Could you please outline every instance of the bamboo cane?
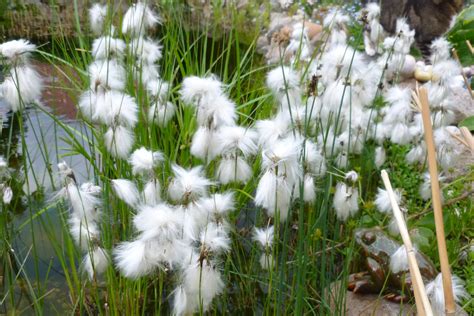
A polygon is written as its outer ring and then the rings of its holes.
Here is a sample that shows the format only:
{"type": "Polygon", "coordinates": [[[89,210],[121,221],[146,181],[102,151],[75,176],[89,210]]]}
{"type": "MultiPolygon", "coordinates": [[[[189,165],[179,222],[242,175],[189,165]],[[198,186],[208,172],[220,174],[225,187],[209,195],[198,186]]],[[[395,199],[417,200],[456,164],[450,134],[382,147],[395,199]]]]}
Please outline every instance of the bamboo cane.
{"type": "Polygon", "coordinates": [[[427,295],[425,288],[417,262],[415,253],[410,238],[407,227],[400,209],[396,201],[395,195],[389,179],[388,174],[384,169],[381,172],[382,179],[389,196],[395,220],[396,220],[402,239],[406,249],[409,265],[410,273],[414,290],[416,307],[417,307],[417,314],[420,315],[432,316],[433,314],[427,295]]]}
{"type": "Polygon", "coordinates": [[[427,91],[424,87],[421,87],[418,92],[422,108],[422,115],[424,130],[425,140],[427,148],[429,172],[431,183],[432,201],[434,212],[436,233],[443,283],[446,315],[455,315],[456,305],[454,299],[451,274],[447,252],[444,227],[440,190],[439,185],[436,155],[430,112],[427,91]]]}
{"type": "MultiPolygon", "coordinates": [[[[466,86],[466,88],[470,94],[472,100],[473,98],[474,100],[474,95],[469,82],[464,72],[462,72],[462,76],[466,86]]],[[[453,56],[455,59],[459,64],[462,68],[462,65],[458,56],[456,49],[453,48],[452,50],[453,56]]]]}
{"type": "Polygon", "coordinates": [[[466,40],[466,43],[472,55],[473,54],[474,56],[474,48],[469,40],[466,40]]]}

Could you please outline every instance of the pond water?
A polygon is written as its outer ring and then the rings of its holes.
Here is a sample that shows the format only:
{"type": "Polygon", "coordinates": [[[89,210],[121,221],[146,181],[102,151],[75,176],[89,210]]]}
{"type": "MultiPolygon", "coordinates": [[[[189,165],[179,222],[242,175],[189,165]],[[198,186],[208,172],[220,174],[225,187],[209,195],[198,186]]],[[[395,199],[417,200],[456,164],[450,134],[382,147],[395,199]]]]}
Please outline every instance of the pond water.
{"type": "MultiPolygon", "coordinates": [[[[38,298],[43,297],[43,310],[45,314],[57,314],[65,311],[70,304],[65,276],[50,239],[51,235],[61,238],[61,223],[56,208],[47,206],[52,204],[51,200],[60,184],[57,174],[57,162],[66,161],[74,170],[79,182],[90,178],[91,173],[83,157],[74,153],[70,145],[66,140],[70,138],[60,123],[64,123],[70,131],[79,131],[86,136],[91,134],[85,125],[75,120],[68,119],[63,116],[52,116],[52,110],[48,108],[28,108],[19,116],[7,111],[6,105],[0,98],[0,114],[3,123],[0,144],[0,155],[5,157],[8,162],[12,179],[10,183],[14,191],[14,199],[7,209],[1,210],[7,214],[7,224],[11,232],[9,245],[0,249],[3,255],[8,256],[3,249],[10,249],[9,257],[16,261],[18,277],[14,283],[14,307],[12,302],[6,276],[0,275],[5,285],[0,290],[0,314],[31,310],[31,299],[26,288],[32,287],[38,298]],[[24,139],[21,138],[19,119],[23,121],[24,139]]],[[[88,149],[87,138],[82,138],[80,144],[88,149]]],[[[4,270],[0,269],[1,275],[4,270]]]]}

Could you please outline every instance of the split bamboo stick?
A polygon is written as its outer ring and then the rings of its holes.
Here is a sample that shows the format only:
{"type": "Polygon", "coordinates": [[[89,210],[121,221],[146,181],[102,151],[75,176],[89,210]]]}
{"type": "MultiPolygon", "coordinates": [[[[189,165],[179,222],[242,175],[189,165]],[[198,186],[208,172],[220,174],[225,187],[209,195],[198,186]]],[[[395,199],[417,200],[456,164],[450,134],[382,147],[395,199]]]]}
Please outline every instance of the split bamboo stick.
{"type": "Polygon", "coordinates": [[[432,203],[434,211],[436,234],[442,275],[445,303],[445,307],[446,315],[454,315],[456,310],[456,306],[453,293],[452,284],[452,279],[447,252],[442,208],[437,166],[436,155],[429,105],[427,91],[423,86],[418,90],[418,94],[422,108],[422,115],[424,130],[425,140],[427,148],[429,172],[430,176],[432,197],[432,203]]]}
{"type": "MultiPolygon", "coordinates": [[[[474,100],[474,95],[470,85],[470,83],[467,78],[463,71],[462,74],[462,76],[466,86],[466,88],[469,92],[472,100],[473,98],[474,100]]],[[[452,52],[454,57],[461,67],[462,67],[462,65],[458,56],[457,52],[453,47],[452,52]]]]}
{"type": "Polygon", "coordinates": [[[406,224],[401,211],[396,201],[395,194],[391,185],[388,174],[384,169],[381,172],[382,179],[389,196],[394,216],[407,252],[408,259],[411,278],[414,290],[416,307],[417,307],[417,314],[420,315],[432,316],[433,314],[430,304],[416,259],[416,255],[410,238],[406,224]]]}
{"type": "Polygon", "coordinates": [[[469,40],[466,40],[466,43],[472,55],[473,53],[474,55],[474,48],[469,40]]]}

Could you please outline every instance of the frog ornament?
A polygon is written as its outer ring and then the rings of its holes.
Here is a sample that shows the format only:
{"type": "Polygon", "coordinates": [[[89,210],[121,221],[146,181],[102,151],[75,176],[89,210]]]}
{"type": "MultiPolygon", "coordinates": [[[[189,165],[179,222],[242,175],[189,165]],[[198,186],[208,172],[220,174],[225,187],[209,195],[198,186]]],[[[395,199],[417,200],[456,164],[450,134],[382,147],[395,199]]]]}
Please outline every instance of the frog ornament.
{"type": "MultiPolygon", "coordinates": [[[[348,289],[355,293],[359,293],[363,294],[368,293],[378,294],[383,292],[388,300],[399,303],[404,302],[413,297],[413,290],[408,265],[406,269],[393,273],[390,268],[390,261],[392,256],[399,248],[402,245],[394,239],[390,237],[379,228],[371,228],[367,229],[360,229],[355,232],[355,242],[360,246],[366,271],[350,275],[348,289]]],[[[437,274],[436,268],[429,258],[417,251],[416,255],[423,281],[426,284],[434,279],[437,274]]]]}

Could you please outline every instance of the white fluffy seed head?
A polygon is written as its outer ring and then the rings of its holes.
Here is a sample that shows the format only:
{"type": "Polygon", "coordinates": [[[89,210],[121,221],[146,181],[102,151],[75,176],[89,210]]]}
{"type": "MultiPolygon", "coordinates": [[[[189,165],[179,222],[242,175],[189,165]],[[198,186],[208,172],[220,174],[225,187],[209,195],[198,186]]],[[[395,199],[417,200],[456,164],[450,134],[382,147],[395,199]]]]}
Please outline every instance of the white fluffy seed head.
{"type": "Polygon", "coordinates": [[[150,64],[137,62],[133,64],[132,68],[132,72],[134,80],[138,83],[146,87],[146,83],[156,80],[160,79],[159,66],[158,64],[150,64]]]}
{"type": "Polygon", "coordinates": [[[370,20],[378,19],[380,16],[380,6],[376,3],[371,2],[366,5],[365,9],[367,12],[367,19],[370,20]]]}
{"type": "Polygon", "coordinates": [[[98,60],[89,65],[88,70],[90,81],[90,90],[96,92],[100,92],[102,93],[111,90],[115,90],[119,91],[125,89],[125,82],[126,74],[125,69],[121,63],[115,59],[109,60],[98,60]]]}
{"type": "Polygon", "coordinates": [[[390,139],[393,143],[401,145],[405,145],[409,143],[411,141],[412,137],[410,133],[409,127],[404,123],[399,122],[394,125],[392,129],[390,139]]]}
{"type": "Polygon", "coordinates": [[[109,36],[103,36],[94,40],[92,46],[92,56],[97,60],[107,59],[114,58],[121,59],[124,55],[126,45],[124,41],[120,39],[109,36]]]}
{"type": "Polygon", "coordinates": [[[283,139],[290,131],[290,125],[288,121],[282,116],[277,116],[270,120],[263,120],[257,121],[255,126],[258,134],[258,145],[264,149],[269,149],[279,140],[283,139]]]}
{"type": "MultiPolygon", "coordinates": [[[[0,170],[8,167],[8,163],[7,162],[3,156],[0,156],[0,170]]],[[[60,164],[61,164],[63,163],[58,163],[58,168],[60,164]]],[[[66,165],[67,167],[67,164],[66,165]]]]}
{"type": "Polygon", "coordinates": [[[334,10],[334,11],[330,13],[324,18],[323,22],[323,26],[330,29],[336,28],[334,29],[340,29],[344,27],[350,20],[349,16],[342,14],[340,10],[334,10]]]}
{"type": "Polygon", "coordinates": [[[234,193],[229,191],[230,192],[212,194],[208,197],[199,199],[197,202],[198,209],[199,208],[206,212],[204,213],[209,213],[219,217],[225,216],[230,211],[234,210],[234,193]]]}
{"type": "Polygon", "coordinates": [[[0,83],[0,97],[4,99],[12,111],[16,112],[23,109],[27,105],[35,102],[40,99],[43,86],[43,80],[36,70],[32,66],[26,65],[13,67],[2,83],[0,83]]]}
{"type": "Polygon", "coordinates": [[[95,221],[88,221],[80,218],[77,216],[73,215],[68,219],[70,233],[73,239],[76,243],[82,250],[89,251],[95,242],[99,240],[100,236],[100,232],[98,227],[95,221]]]}
{"type": "Polygon", "coordinates": [[[132,37],[136,37],[144,34],[148,30],[155,27],[156,25],[160,23],[160,19],[158,15],[149,8],[144,2],[138,2],[133,4],[129,8],[125,14],[122,21],[122,33],[129,33],[132,37]]]}
{"type": "MultiPolygon", "coordinates": [[[[421,196],[423,200],[427,200],[431,198],[432,193],[431,188],[431,180],[429,172],[425,172],[423,175],[423,182],[420,186],[420,196],[421,196]]],[[[442,173],[441,172],[438,176],[438,180],[440,184],[440,185],[447,180],[446,176],[442,173]]],[[[443,195],[441,197],[443,200],[443,195]]]]}
{"type": "Polygon", "coordinates": [[[214,158],[212,154],[210,154],[212,148],[210,143],[213,143],[214,133],[206,127],[199,127],[194,134],[192,139],[191,146],[190,150],[192,155],[203,160],[211,160],[214,158]]]}
{"type": "Polygon", "coordinates": [[[357,182],[359,177],[356,171],[352,170],[345,174],[345,180],[350,182],[355,183],[357,182]]]}
{"type": "Polygon", "coordinates": [[[110,91],[106,91],[103,95],[99,95],[96,101],[95,110],[93,116],[93,120],[102,122],[108,126],[116,125],[117,124],[131,128],[135,126],[138,120],[138,107],[134,98],[127,94],[122,92],[112,90],[110,91]]]}
{"type": "Polygon", "coordinates": [[[218,255],[230,251],[230,243],[231,241],[228,235],[228,233],[224,226],[211,222],[201,231],[199,238],[201,245],[201,251],[211,252],[218,255]]]}
{"type": "MultiPolygon", "coordinates": [[[[94,92],[90,90],[88,90],[81,94],[80,98],[79,99],[78,106],[83,117],[90,121],[93,121],[96,116],[95,111],[96,113],[96,107],[98,102],[104,102],[102,101],[98,101],[99,96],[98,95],[94,92]]],[[[103,95],[102,95],[99,97],[103,97],[103,95]]]]}
{"type": "Polygon", "coordinates": [[[327,170],[326,164],[326,160],[323,154],[321,149],[312,141],[308,139],[304,141],[304,160],[306,171],[317,177],[323,177],[327,170]]]}
{"type": "MultiPolygon", "coordinates": [[[[440,272],[435,279],[426,285],[426,290],[427,294],[432,306],[434,314],[440,316],[445,314],[445,305],[442,274],[440,272]]],[[[455,302],[460,303],[463,299],[468,299],[470,296],[464,287],[464,282],[458,277],[452,274],[452,285],[455,302]]]]}
{"type": "Polygon", "coordinates": [[[124,276],[128,278],[135,279],[146,275],[152,272],[155,267],[151,261],[147,258],[146,247],[146,242],[140,239],[130,242],[123,242],[118,245],[114,250],[114,259],[116,266],[124,276]]]}
{"type": "Polygon", "coordinates": [[[218,152],[225,154],[229,154],[234,153],[241,154],[245,157],[254,156],[257,152],[258,148],[255,142],[257,138],[256,132],[251,129],[246,128],[239,126],[226,126],[221,128],[217,134],[215,139],[216,145],[219,149],[218,152]]]}
{"type": "Polygon", "coordinates": [[[173,315],[178,316],[182,316],[187,314],[185,313],[191,313],[191,311],[188,311],[188,303],[186,291],[182,285],[180,285],[172,292],[173,298],[173,315]]]}
{"type": "Polygon", "coordinates": [[[153,171],[154,167],[160,162],[164,161],[164,157],[162,153],[158,151],[154,151],[149,150],[144,147],[141,147],[133,152],[130,157],[129,161],[132,166],[132,173],[136,175],[137,174],[149,173],[153,171]]]}
{"type": "Polygon", "coordinates": [[[74,176],[74,172],[73,171],[65,161],[62,161],[57,164],[59,174],[63,177],[72,177],[74,176]]]}
{"type": "Polygon", "coordinates": [[[155,63],[159,61],[162,57],[162,47],[156,42],[150,39],[139,37],[131,41],[129,50],[130,49],[131,53],[135,56],[140,64],[146,64],[150,65],[155,63]]]}
{"type": "Polygon", "coordinates": [[[237,116],[235,110],[235,103],[230,100],[225,94],[219,94],[212,97],[213,98],[202,99],[199,107],[197,110],[197,121],[199,126],[203,126],[213,130],[221,127],[228,126],[234,126],[236,121],[237,116]]]}
{"type": "Polygon", "coordinates": [[[151,105],[148,112],[148,118],[149,122],[152,122],[156,124],[161,127],[165,127],[170,121],[174,116],[176,112],[176,107],[173,103],[169,102],[162,102],[157,101],[151,105]]]}
{"type": "Polygon", "coordinates": [[[141,239],[145,240],[149,240],[153,239],[162,242],[172,242],[180,237],[182,229],[182,219],[179,213],[174,210],[171,206],[162,203],[154,206],[141,206],[137,214],[133,220],[134,225],[137,231],[141,232],[141,239]]]}
{"type": "Polygon", "coordinates": [[[375,164],[377,168],[379,168],[385,163],[386,157],[386,153],[384,148],[380,146],[375,149],[375,164]]]}
{"type": "Polygon", "coordinates": [[[87,274],[89,280],[92,280],[99,275],[103,274],[106,270],[110,262],[110,258],[106,250],[100,247],[96,247],[94,250],[88,251],[85,255],[81,265],[83,272],[87,274]]]}
{"type": "Polygon", "coordinates": [[[392,272],[396,274],[403,271],[408,271],[409,269],[408,257],[406,247],[403,245],[397,249],[397,251],[392,254],[390,258],[390,268],[392,272]]]}
{"type": "Polygon", "coordinates": [[[278,216],[280,221],[283,222],[287,219],[289,212],[291,201],[292,184],[289,184],[288,181],[281,176],[277,176],[274,171],[268,170],[262,176],[258,184],[255,197],[255,204],[264,208],[267,212],[268,216],[273,217],[278,216]]]}
{"type": "Polygon", "coordinates": [[[105,20],[107,15],[107,6],[99,3],[95,3],[90,7],[88,12],[89,14],[89,23],[91,30],[92,31],[94,35],[98,36],[102,34],[104,29],[105,20]]]}
{"type": "Polygon", "coordinates": [[[405,18],[398,18],[396,24],[396,32],[398,35],[399,33],[397,42],[395,45],[395,52],[397,53],[408,54],[410,50],[410,48],[414,41],[415,31],[415,30],[410,29],[410,27],[405,18]]]}
{"type": "Polygon", "coordinates": [[[408,163],[413,164],[419,162],[417,163],[421,163],[425,160],[426,152],[425,148],[426,147],[421,144],[417,145],[410,149],[410,151],[406,154],[405,158],[408,163]]]}
{"type": "Polygon", "coordinates": [[[183,283],[187,298],[187,302],[186,311],[191,314],[197,312],[202,305],[203,312],[207,311],[213,299],[222,292],[224,285],[220,273],[216,268],[214,263],[206,261],[205,260],[201,266],[199,263],[192,263],[184,270],[183,283]]]}
{"type": "MultiPolygon", "coordinates": [[[[311,203],[315,201],[316,197],[316,189],[314,181],[314,178],[310,175],[305,175],[304,179],[303,188],[303,200],[307,203],[311,203]]],[[[297,192],[299,192],[299,188],[296,188],[297,192]]]]}
{"type": "Polygon", "coordinates": [[[8,187],[4,187],[2,191],[2,197],[3,203],[7,205],[10,204],[11,201],[13,197],[13,189],[12,191],[11,187],[7,186],[8,187]]]}
{"type": "Polygon", "coordinates": [[[411,90],[408,88],[403,88],[399,86],[394,86],[390,88],[384,93],[385,100],[391,105],[400,103],[404,105],[409,108],[410,107],[411,99],[411,90]]]}
{"type": "Polygon", "coordinates": [[[101,213],[98,210],[101,201],[98,196],[100,192],[100,188],[95,186],[91,184],[85,183],[80,187],[73,181],[67,181],[66,188],[67,196],[71,205],[74,215],[80,219],[88,222],[97,221],[101,213]],[[88,190],[89,184],[92,189],[88,190]]]}
{"type": "Polygon", "coordinates": [[[440,37],[432,41],[430,48],[432,53],[430,57],[430,60],[433,65],[441,61],[444,61],[449,59],[450,58],[451,44],[444,37],[440,37]]]}
{"type": "Polygon", "coordinates": [[[240,156],[230,155],[222,158],[219,162],[218,167],[216,171],[216,176],[219,182],[224,185],[233,182],[241,183],[245,183],[252,177],[253,171],[248,162],[244,158],[240,156]]]}
{"type": "Polygon", "coordinates": [[[173,165],[172,170],[173,168],[174,177],[168,187],[168,195],[173,201],[186,204],[190,202],[195,201],[199,198],[207,195],[207,191],[212,182],[204,176],[203,170],[203,166],[198,166],[191,169],[185,169],[177,165],[173,165]]]}
{"type": "Polygon", "coordinates": [[[180,90],[181,98],[186,104],[191,105],[198,107],[201,100],[206,99],[210,99],[222,93],[222,84],[220,80],[213,76],[205,78],[195,76],[191,76],[184,79],[180,90]]]}
{"type": "Polygon", "coordinates": [[[393,217],[392,216],[388,225],[388,229],[389,233],[393,236],[399,236],[400,234],[399,228],[396,219],[393,217]]]}
{"type": "Polygon", "coordinates": [[[151,180],[145,184],[143,191],[143,203],[146,205],[154,205],[158,204],[161,200],[161,187],[160,183],[157,179],[153,179],[151,180]]]}
{"type": "Polygon", "coordinates": [[[114,191],[120,199],[130,206],[135,208],[139,202],[139,194],[138,190],[136,186],[132,181],[125,179],[116,179],[111,181],[114,191]]]}
{"type": "Polygon", "coordinates": [[[301,179],[302,169],[299,160],[301,152],[301,143],[297,141],[292,137],[287,137],[285,139],[275,142],[271,148],[267,149],[262,152],[262,170],[277,170],[278,175],[284,176],[290,184],[295,184],[301,179]]]}
{"type": "Polygon", "coordinates": [[[171,89],[171,84],[159,78],[145,82],[146,86],[146,90],[148,94],[149,97],[155,98],[160,101],[163,102],[167,101],[169,97],[171,89]]]}
{"type": "Polygon", "coordinates": [[[134,141],[134,134],[127,128],[123,126],[119,125],[115,127],[110,127],[104,135],[104,142],[108,151],[112,156],[124,159],[128,158],[128,156],[132,148],[134,141]]]}
{"type": "Polygon", "coordinates": [[[6,58],[11,64],[26,63],[31,53],[36,49],[36,45],[32,44],[28,41],[24,39],[20,39],[18,40],[14,40],[10,41],[0,44],[0,55],[6,58]]]}
{"type": "Polygon", "coordinates": [[[283,67],[278,67],[272,70],[267,74],[266,83],[267,85],[272,91],[276,96],[280,96],[285,95],[287,91],[290,93],[290,91],[299,91],[299,77],[297,73],[293,70],[285,66],[281,66],[283,67]]]}
{"type": "Polygon", "coordinates": [[[349,217],[355,215],[359,209],[358,202],[359,193],[357,188],[349,186],[342,182],[340,182],[336,185],[333,203],[338,219],[345,222],[349,217]]]}
{"type": "MultiPolygon", "coordinates": [[[[322,81],[325,85],[336,82],[336,80],[346,78],[348,75],[350,79],[353,75],[362,75],[363,71],[367,68],[362,56],[359,52],[344,44],[345,45],[338,45],[334,46],[321,56],[321,74],[323,74],[322,81]]],[[[339,95],[337,104],[340,105],[341,93],[336,93],[333,91],[330,95],[339,95]]]]}
{"type": "MultiPolygon", "coordinates": [[[[86,182],[81,185],[81,191],[85,193],[94,195],[98,195],[102,192],[102,188],[100,186],[94,185],[94,184],[90,182],[86,182]]],[[[100,204],[100,203],[101,202],[97,203],[100,204]]]]}
{"type": "Polygon", "coordinates": [[[447,59],[449,60],[440,61],[435,64],[432,69],[432,73],[434,80],[439,81],[440,84],[444,86],[449,86],[450,82],[454,81],[454,78],[462,73],[462,69],[460,65],[455,61],[451,59],[447,59]]]}
{"type": "MultiPolygon", "coordinates": [[[[389,196],[388,191],[378,187],[378,191],[376,195],[375,203],[378,210],[382,213],[390,213],[392,212],[392,208],[389,196]]],[[[394,189],[395,199],[398,205],[400,205],[402,197],[402,194],[400,189],[394,189]]]]}
{"type": "Polygon", "coordinates": [[[274,226],[269,226],[265,228],[259,228],[255,227],[254,230],[252,238],[256,242],[264,249],[269,249],[272,247],[274,239],[274,226]]]}

